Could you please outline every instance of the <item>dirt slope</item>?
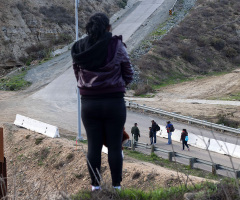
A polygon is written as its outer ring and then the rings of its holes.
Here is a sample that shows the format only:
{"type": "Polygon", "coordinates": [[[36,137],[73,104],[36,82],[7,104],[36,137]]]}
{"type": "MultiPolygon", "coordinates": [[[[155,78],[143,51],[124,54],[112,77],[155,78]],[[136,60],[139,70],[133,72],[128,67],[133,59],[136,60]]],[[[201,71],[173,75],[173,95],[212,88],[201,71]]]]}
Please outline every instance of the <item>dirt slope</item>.
{"type": "Polygon", "coordinates": [[[228,126],[233,125],[236,127],[239,126],[240,118],[240,105],[228,105],[228,102],[226,101],[226,105],[218,104],[203,104],[194,102],[184,102],[184,100],[191,99],[213,99],[217,103],[219,99],[231,100],[232,96],[239,96],[240,90],[240,70],[238,69],[226,74],[219,76],[213,76],[194,80],[172,85],[156,90],[156,94],[149,93],[150,96],[154,94],[154,98],[134,98],[132,93],[128,91],[128,97],[132,97],[132,100],[141,104],[145,104],[152,107],[160,108],[167,111],[174,112],[187,116],[189,116],[214,122],[219,122],[220,118],[224,124],[228,126]]]}
{"type": "MultiPolygon", "coordinates": [[[[41,59],[47,55],[50,49],[54,49],[54,46],[65,45],[73,41],[75,37],[75,18],[74,14],[75,5],[73,0],[10,0],[6,1],[0,0],[0,25],[1,29],[0,34],[0,77],[8,72],[11,68],[20,66],[36,59],[41,59]]],[[[79,9],[79,35],[82,35],[84,31],[83,29],[89,16],[96,12],[104,12],[111,16],[122,7],[126,4],[121,0],[113,0],[101,1],[89,0],[87,1],[81,1],[79,9]]]]}
{"type": "MultiPolygon", "coordinates": [[[[8,180],[8,190],[11,197],[15,192],[19,199],[27,199],[30,195],[34,195],[41,199],[48,199],[46,198],[55,199],[61,197],[60,191],[69,194],[73,194],[77,192],[81,189],[85,189],[90,190],[90,181],[86,164],[86,144],[81,144],[76,149],[75,141],[62,138],[52,139],[25,129],[9,124],[4,124],[5,150],[5,156],[7,160],[8,180]]],[[[184,183],[187,177],[183,174],[170,170],[152,164],[131,159],[131,158],[124,158],[123,174],[123,180],[122,184],[124,188],[134,187],[142,190],[152,189],[156,187],[167,187],[179,184],[179,177],[184,183]]],[[[111,185],[110,174],[107,159],[107,155],[102,154],[102,175],[106,186],[111,185]]],[[[199,183],[205,179],[190,176],[192,183],[199,183]]]]}

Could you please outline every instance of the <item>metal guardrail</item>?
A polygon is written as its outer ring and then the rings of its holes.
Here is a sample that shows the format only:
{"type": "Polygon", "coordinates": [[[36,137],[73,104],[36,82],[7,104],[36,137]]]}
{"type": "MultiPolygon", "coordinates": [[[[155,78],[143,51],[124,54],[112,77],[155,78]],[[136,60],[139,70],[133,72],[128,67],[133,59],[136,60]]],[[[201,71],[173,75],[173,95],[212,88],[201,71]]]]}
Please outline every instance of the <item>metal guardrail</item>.
{"type": "Polygon", "coordinates": [[[165,115],[173,118],[177,118],[178,119],[187,121],[189,124],[189,122],[201,125],[208,127],[217,129],[221,130],[235,133],[240,134],[240,129],[238,129],[226,126],[219,124],[212,123],[207,121],[201,120],[187,116],[182,115],[170,112],[155,108],[150,107],[143,105],[138,104],[133,102],[127,101],[126,105],[133,108],[137,108],[152,112],[162,114],[160,115],[165,115]]]}
{"type": "MultiPolygon", "coordinates": [[[[135,148],[140,148],[151,149],[151,153],[154,153],[154,151],[158,151],[160,152],[167,153],[168,155],[168,159],[169,161],[173,161],[173,158],[176,157],[184,158],[189,160],[189,165],[192,170],[194,167],[194,163],[205,164],[203,165],[211,166],[212,168],[212,172],[215,176],[217,172],[217,170],[225,170],[231,172],[232,172],[235,174],[236,178],[240,178],[240,171],[229,167],[214,163],[208,161],[193,157],[182,154],[176,152],[168,151],[170,150],[161,149],[152,145],[151,146],[145,143],[138,142],[129,140],[129,142],[127,143],[131,144],[132,151],[133,150],[135,150],[135,148]]],[[[129,145],[128,146],[129,148],[129,145]]]]}

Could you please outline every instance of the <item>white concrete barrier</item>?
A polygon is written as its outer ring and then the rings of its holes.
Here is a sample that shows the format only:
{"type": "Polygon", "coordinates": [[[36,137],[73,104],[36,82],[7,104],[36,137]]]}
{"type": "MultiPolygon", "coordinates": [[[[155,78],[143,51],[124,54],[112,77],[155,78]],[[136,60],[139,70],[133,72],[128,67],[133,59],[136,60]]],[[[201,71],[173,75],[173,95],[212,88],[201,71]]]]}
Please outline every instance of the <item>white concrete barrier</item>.
{"type": "Polygon", "coordinates": [[[35,120],[28,117],[27,117],[17,114],[15,119],[14,124],[18,126],[23,127],[32,131],[34,131],[42,134],[52,138],[59,137],[60,137],[58,128],[55,126],[47,124],[46,123],[35,120]]]}
{"type": "Polygon", "coordinates": [[[108,154],[108,148],[104,145],[103,144],[102,151],[103,153],[108,154]]]}
{"type": "Polygon", "coordinates": [[[190,144],[192,146],[197,147],[203,149],[207,149],[209,145],[210,140],[209,138],[198,135],[196,135],[192,133],[188,133],[188,137],[189,139],[188,144],[190,144]]]}
{"type": "Polygon", "coordinates": [[[231,156],[240,158],[240,155],[239,146],[234,144],[228,143],[226,142],[213,139],[210,140],[210,145],[208,149],[211,151],[217,152],[225,155],[229,155],[231,156]]]}
{"type": "MultiPolygon", "coordinates": [[[[229,155],[233,157],[240,158],[240,146],[222,141],[208,138],[203,136],[192,134],[194,133],[188,133],[189,141],[188,139],[188,144],[195,147],[203,149],[207,149],[210,151],[222,154],[229,155]]],[[[160,131],[157,132],[157,136],[164,138],[168,138],[168,134],[166,128],[166,126],[160,125],[160,131]]],[[[178,142],[180,142],[180,139],[182,130],[179,130],[175,129],[175,130],[172,134],[172,140],[178,142]]]]}

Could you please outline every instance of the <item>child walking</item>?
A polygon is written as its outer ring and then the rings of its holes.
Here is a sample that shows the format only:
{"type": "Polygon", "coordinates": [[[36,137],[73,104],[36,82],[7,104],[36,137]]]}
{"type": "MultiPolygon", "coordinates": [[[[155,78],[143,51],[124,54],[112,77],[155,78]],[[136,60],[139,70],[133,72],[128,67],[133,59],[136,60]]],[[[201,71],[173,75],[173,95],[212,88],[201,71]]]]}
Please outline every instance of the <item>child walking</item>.
{"type": "Polygon", "coordinates": [[[182,131],[180,141],[182,141],[182,145],[183,149],[181,150],[184,150],[185,145],[188,149],[189,152],[190,150],[190,149],[187,143],[188,141],[188,133],[186,129],[182,129],[182,131]]]}

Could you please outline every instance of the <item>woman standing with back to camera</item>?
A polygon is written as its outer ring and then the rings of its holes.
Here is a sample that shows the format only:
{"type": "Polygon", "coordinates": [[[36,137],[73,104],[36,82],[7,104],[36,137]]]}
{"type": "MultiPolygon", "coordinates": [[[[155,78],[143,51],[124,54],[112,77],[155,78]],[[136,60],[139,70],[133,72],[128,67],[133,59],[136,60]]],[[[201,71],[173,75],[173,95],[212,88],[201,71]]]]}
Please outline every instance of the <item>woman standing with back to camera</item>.
{"type": "Polygon", "coordinates": [[[86,130],[88,145],[88,169],[91,177],[92,191],[100,189],[100,179],[99,175],[101,164],[101,152],[103,144],[103,140],[105,137],[108,148],[108,160],[111,172],[112,180],[112,184],[114,188],[121,189],[122,173],[122,153],[121,155],[123,129],[126,119],[126,109],[124,99],[125,87],[132,81],[133,75],[133,71],[121,36],[113,36],[110,31],[111,27],[109,23],[109,19],[104,13],[95,13],[89,20],[86,26],[86,30],[87,36],[74,44],[71,52],[73,60],[73,68],[77,81],[81,96],[81,109],[82,121],[86,130]]]}

